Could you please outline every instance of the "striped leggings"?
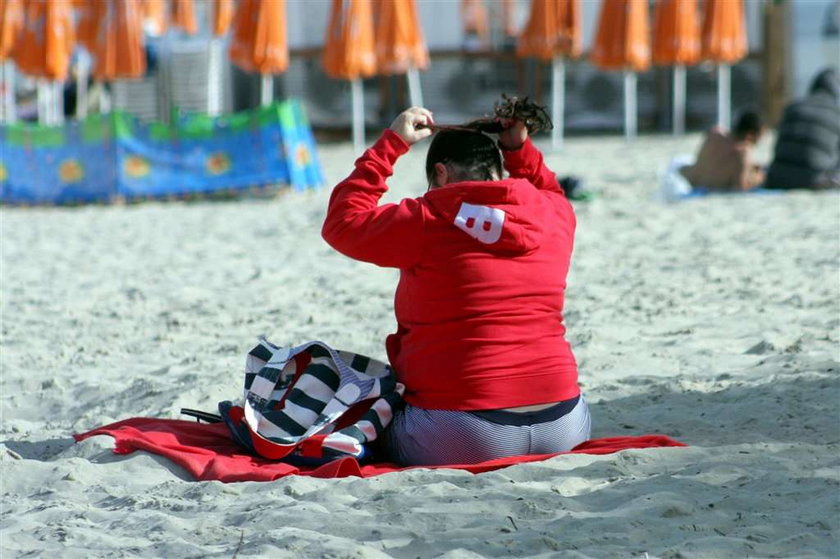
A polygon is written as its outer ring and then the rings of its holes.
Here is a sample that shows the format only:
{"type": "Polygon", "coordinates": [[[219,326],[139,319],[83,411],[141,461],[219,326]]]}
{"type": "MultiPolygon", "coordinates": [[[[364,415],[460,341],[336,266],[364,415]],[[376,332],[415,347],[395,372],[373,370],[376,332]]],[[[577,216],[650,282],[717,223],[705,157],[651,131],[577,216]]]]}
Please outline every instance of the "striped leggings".
{"type": "Polygon", "coordinates": [[[395,415],[386,433],[386,442],[391,460],[402,465],[472,464],[504,457],[533,454],[546,454],[567,451],[590,438],[591,420],[583,395],[537,412],[479,411],[429,410],[407,405],[395,415]]]}

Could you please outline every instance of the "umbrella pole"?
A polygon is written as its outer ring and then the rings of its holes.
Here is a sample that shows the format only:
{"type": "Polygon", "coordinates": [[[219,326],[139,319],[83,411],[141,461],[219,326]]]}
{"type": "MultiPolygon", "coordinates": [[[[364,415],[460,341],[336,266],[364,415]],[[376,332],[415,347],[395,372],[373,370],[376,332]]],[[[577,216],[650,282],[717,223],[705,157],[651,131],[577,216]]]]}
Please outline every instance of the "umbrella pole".
{"type": "Polygon", "coordinates": [[[40,125],[44,125],[48,124],[49,120],[48,108],[49,104],[48,100],[49,94],[46,88],[46,81],[40,78],[37,83],[37,102],[38,122],[40,125]]]}
{"type": "Polygon", "coordinates": [[[56,124],[57,117],[56,113],[57,113],[55,90],[54,83],[50,81],[44,81],[44,92],[45,96],[44,103],[45,116],[44,121],[44,125],[51,126],[56,124]]]}
{"type": "Polygon", "coordinates": [[[111,112],[112,108],[110,93],[106,89],[104,82],[100,81],[96,81],[96,86],[99,96],[99,110],[100,114],[106,114],[111,112]]]}
{"type": "Polygon", "coordinates": [[[354,152],[360,156],[364,149],[365,140],[364,119],[364,96],[361,78],[356,78],[351,81],[352,105],[352,121],[354,152]]]}
{"type": "Polygon", "coordinates": [[[52,83],[53,97],[53,101],[52,105],[53,109],[53,118],[52,125],[58,125],[64,123],[64,106],[63,87],[63,83],[59,81],[55,81],[52,83]]]}
{"type": "Polygon", "coordinates": [[[557,150],[562,149],[563,145],[565,101],[565,63],[563,58],[559,57],[554,57],[552,67],[552,117],[553,127],[551,135],[552,143],[552,149],[557,150]]]}
{"type": "Polygon", "coordinates": [[[220,40],[214,37],[210,43],[208,67],[208,99],[207,108],[209,116],[217,116],[221,114],[222,88],[222,68],[221,64],[222,54],[222,45],[220,40]]]}
{"type": "Polygon", "coordinates": [[[266,106],[270,105],[273,101],[273,76],[270,74],[261,74],[261,106],[266,106]]]}
{"type": "Polygon", "coordinates": [[[637,88],[637,76],[632,70],[625,70],[624,80],[625,98],[625,139],[629,141],[635,138],[637,134],[637,102],[636,98],[637,88]]]}
{"type": "Polygon", "coordinates": [[[87,116],[88,100],[88,80],[90,72],[90,60],[83,52],[79,57],[77,63],[76,86],[77,95],[76,100],[76,106],[75,115],[77,119],[83,119],[87,116]]]}
{"type": "Polygon", "coordinates": [[[718,64],[718,125],[724,128],[729,128],[731,119],[731,101],[730,97],[731,85],[731,67],[727,64],[718,64]]]}
{"type": "Polygon", "coordinates": [[[55,122],[55,108],[54,89],[49,81],[45,83],[45,124],[49,126],[53,125],[55,122]]]}
{"type": "Polygon", "coordinates": [[[421,85],[417,68],[409,67],[406,74],[409,93],[409,97],[411,106],[418,107],[424,107],[421,85]]]}
{"type": "Polygon", "coordinates": [[[686,69],[684,65],[678,65],[674,66],[673,79],[673,135],[682,135],[685,131],[686,91],[686,69]]]}
{"type": "Polygon", "coordinates": [[[3,81],[5,85],[3,95],[3,117],[2,122],[9,124],[14,123],[16,119],[15,88],[14,83],[14,68],[11,61],[5,61],[3,64],[3,81]]]}

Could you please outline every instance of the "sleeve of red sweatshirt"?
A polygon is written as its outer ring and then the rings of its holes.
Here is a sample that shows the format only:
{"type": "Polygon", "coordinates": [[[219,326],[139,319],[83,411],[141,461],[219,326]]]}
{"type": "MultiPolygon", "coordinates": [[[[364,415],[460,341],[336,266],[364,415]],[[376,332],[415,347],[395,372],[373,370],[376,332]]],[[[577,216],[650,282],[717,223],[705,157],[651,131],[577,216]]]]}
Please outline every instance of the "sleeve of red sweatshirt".
{"type": "Polygon", "coordinates": [[[379,201],[387,190],[386,179],[392,175],[394,162],[409,150],[409,145],[393,131],[387,129],[374,145],[366,151],[355,163],[355,170],[333,189],[321,235],[329,245],[348,257],[386,267],[408,268],[417,262],[420,255],[424,222],[423,211],[419,201],[407,198],[398,204],[379,205],[379,201]]]}
{"type": "Polygon", "coordinates": [[[502,149],[505,167],[512,178],[520,178],[528,180],[538,189],[551,191],[563,194],[563,190],[559,185],[555,173],[545,166],[542,154],[532,143],[529,137],[519,149],[513,150],[502,149]]]}

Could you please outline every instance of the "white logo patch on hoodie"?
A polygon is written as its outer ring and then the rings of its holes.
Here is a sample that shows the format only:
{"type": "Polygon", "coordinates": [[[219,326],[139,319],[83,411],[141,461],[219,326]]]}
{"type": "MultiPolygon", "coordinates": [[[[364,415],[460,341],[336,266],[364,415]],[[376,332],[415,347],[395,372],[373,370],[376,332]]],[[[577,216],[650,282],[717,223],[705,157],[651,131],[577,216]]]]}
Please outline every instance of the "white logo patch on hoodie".
{"type": "Polygon", "coordinates": [[[454,225],[480,242],[486,244],[492,244],[498,241],[501,236],[506,215],[502,209],[462,202],[454,221],[454,225]]]}

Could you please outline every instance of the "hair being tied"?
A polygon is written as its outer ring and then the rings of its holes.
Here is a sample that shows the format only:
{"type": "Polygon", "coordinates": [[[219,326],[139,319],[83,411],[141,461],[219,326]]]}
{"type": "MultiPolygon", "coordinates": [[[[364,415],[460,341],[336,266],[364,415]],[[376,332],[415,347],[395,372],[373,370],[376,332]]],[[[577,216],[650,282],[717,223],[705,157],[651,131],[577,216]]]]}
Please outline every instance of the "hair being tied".
{"type": "Polygon", "coordinates": [[[495,105],[493,116],[477,119],[461,125],[434,125],[430,127],[436,132],[428,151],[426,162],[426,175],[430,185],[435,184],[435,163],[444,163],[449,171],[450,182],[493,180],[502,176],[502,161],[496,142],[484,134],[497,134],[503,131],[507,121],[518,120],[524,123],[530,134],[545,130],[550,130],[554,127],[544,107],[540,106],[526,98],[510,97],[502,93],[502,101],[495,105]]]}

